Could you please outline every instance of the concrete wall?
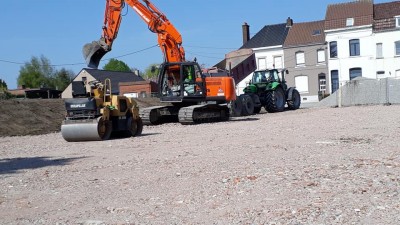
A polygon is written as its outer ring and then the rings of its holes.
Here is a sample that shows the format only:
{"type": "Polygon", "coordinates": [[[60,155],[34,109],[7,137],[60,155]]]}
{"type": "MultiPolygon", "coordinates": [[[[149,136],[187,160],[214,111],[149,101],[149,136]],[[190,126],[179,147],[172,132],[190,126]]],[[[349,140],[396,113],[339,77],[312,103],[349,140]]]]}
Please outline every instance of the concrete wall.
{"type": "Polygon", "coordinates": [[[328,97],[324,99],[315,106],[318,107],[335,107],[340,105],[343,106],[368,105],[387,104],[400,104],[400,79],[389,78],[379,79],[362,79],[356,78],[340,87],[340,89],[328,97]]]}

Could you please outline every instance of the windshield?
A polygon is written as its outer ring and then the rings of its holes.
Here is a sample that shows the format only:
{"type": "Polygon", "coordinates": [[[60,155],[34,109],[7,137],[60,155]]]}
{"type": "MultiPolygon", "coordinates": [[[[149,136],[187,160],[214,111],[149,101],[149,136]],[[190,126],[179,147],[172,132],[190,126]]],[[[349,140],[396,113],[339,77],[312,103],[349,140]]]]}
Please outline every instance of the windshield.
{"type": "Polygon", "coordinates": [[[268,82],[269,78],[270,74],[269,76],[269,72],[268,70],[266,71],[258,71],[254,72],[253,76],[252,83],[263,83],[268,82]]]}
{"type": "Polygon", "coordinates": [[[263,71],[255,71],[253,74],[252,83],[267,83],[273,81],[279,81],[279,75],[277,71],[275,70],[267,70],[263,71]]]}

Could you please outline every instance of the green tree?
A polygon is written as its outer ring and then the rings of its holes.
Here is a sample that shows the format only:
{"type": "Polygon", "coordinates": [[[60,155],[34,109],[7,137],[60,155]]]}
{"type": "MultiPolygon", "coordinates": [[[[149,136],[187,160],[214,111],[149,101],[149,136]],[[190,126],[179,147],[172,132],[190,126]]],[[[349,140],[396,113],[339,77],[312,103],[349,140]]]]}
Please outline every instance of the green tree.
{"type": "Polygon", "coordinates": [[[71,70],[66,70],[64,67],[57,71],[51,64],[50,60],[43,56],[39,57],[41,58],[33,56],[30,62],[26,62],[20,69],[20,73],[17,82],[19,86],[24,85],[27,87],[32,88],[46,87],[60,90],[64,90],[68,86],[71,81],[74,74],[71,70]]]}
{"type": "Polygon", "coordinates": [[[112,71],[127,72],[131,72],[131,70],[128,65],[124,62],[116,59],[110,59],[108,63],[103,66],[103,69],[106,70],[112,71]]]}
{"type": "Polygon", "coordinates": [[[0,91],[4,91],[8,90],[8,88],[6,82],[4,80],[0,79],[0,91]]]}
{"type": "Polygon", "coordinates": [[[52,79],[52,82],[51,87],[56,89],[59,90],[64,90],[70,83],[75,75],[73,71],[65,69],[66,68],[61,68],[60,70],[55,72],[55,74],[52,79]]]}
{"type": "Polygon", "coordinates": [[[156,80],[158,76],[160,69],[160,64],[154,63],[150,65],[145,69],[144,74],[144,78],[148,80],[156,80]]]}
{"type": "Polygon", "coordinates": [[[33,56],[30,62],[26,62],[20,69],[20,73],[16,83],[20,86],[24,85],[31,88],[45,87],[49,87],[51,84],[51,79],[54,74],[55,70],[48,59],[42,55],[40,58],[33,56]]]}

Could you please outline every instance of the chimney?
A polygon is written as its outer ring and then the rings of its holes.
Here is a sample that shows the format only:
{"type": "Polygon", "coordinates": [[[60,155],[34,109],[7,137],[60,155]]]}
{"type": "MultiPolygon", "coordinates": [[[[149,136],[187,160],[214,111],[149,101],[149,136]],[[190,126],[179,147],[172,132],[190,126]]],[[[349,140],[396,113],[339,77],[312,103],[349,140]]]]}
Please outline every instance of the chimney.
{"type": "Polygon", "coordinates": [[[242,26],[243,43],[244,44],[248,42],[250,38],[250,34],[249,25],[245,22],[242,26]]]}
{"type": "Polygon", "coordinates": [[[286,27],[292,27],[293,25],[293,19],[292,19],[289,17],[288,16],[286,23],[286,27]]]}

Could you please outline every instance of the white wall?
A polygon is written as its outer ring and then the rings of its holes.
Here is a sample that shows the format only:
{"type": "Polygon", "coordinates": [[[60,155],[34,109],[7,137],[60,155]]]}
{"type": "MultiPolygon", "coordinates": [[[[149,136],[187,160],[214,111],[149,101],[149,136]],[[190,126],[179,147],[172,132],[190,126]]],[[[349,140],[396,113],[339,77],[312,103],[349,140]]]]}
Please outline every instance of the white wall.
{"type": "Polygon", "coordinates": [[[349,70],[352,68],[362,68],[362,76],[368,78],[376,78],[375,65],[376,44],[374,35],[372,33],[372,28],[370,25],[369,27],[346,29],[334,30],[326,31],[326,39],[328,50],[327,52],[328,56],[328,74],[329,80],[331,80],[330,71],[335,70],[339,70],[339,81],[342,85],[346,81],[350,81],[350,75],[349,70]],[[349,41],[352,39],[360,39],[360,56],[350,56],[350,50],[349,41]],[[332,40],[337,42],[338,58],[330,58],[330,53],[329,44],[332,40]]]}
{"type": "MultiPolygon", "coordinates": [[[[383,32],[379,33],[375,33],[375,39],[374,37],[375,45],[374,49],[376,49],[376,43],[382,43],[383,55],[383,59],[376,59],[374,64],[375,68],[375,75],[377,71],[385,71],[385,74],[382,76],[376,78],[392,77],[392,78],[396,77],[396,71],[400,70],[400,57],[395,57],[395,46],[394,42],[400,41],[400,30],[394,30],[396,31],[383,32]]],[[[375,59],[376,57],[376,51],[375,53],[375,59]]]]}
{"type": "Polygon", "coordinates": [[[400,57],[395,57],[395,46],[394,42],[400,41],[400,30],[389,31],[385,32],[373,33],[373,32],[371,27],[365,27],[361,29],[354,29],[350,30],[346,29],[331,31],[326,31],[326,40],[328,48],[328,55],[329,61],[328,65],[329,73],[329,80],[331,80],[330,71],[335,70],[339,70],[339,81],[342,85],[350,79],[349,69],[352,68],[358,67],[362,68],[362,76],[364,77],[373,79],[391,77],[393,78],[399,75],[400,65],[400,57]],[[349,39],[360,39],[360,56],[349,56],[349,39]],[[331,59],[329,55],[329,42],[337,40],[338,50],[338,59],[331,59]],[[377,58],[376,43],[382,43],[382,48],[383,58],[377,58]],[[377,76],[377,71],[384,71],[385,73],[377,76]]]}

